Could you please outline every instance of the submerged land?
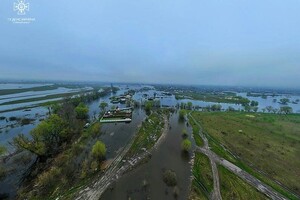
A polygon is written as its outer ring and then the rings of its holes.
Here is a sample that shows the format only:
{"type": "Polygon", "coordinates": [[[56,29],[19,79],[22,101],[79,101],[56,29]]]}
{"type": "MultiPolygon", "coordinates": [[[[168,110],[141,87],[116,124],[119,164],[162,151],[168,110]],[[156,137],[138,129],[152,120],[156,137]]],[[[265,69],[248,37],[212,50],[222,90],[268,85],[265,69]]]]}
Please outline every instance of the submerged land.
{"type": "Polygon", "coordinates": [[[155,85],[129,84],[87,84],[43,83],[28,85],[15,83],[11,85],[5,83],[0,88],[0,156],[0,199],[218,199],[300,199],[299,155],[300,151],[300,109],[299,105],[300,93],[295,90],[223,87],[155,85]]]}

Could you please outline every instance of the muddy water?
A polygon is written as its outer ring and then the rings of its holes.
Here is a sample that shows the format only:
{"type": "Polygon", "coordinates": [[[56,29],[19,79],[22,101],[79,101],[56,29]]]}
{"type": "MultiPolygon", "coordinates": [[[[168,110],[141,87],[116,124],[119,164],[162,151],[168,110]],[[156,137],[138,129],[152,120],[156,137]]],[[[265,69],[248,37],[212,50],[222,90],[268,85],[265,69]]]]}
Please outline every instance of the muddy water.
{"type": "Polygon", "coordinates": [[[115,183],[102,195],[101,199],[108,200],[136,199],[158,199],[156,200],[165,199],[174,199],[173,192],[173,187],[168,187],[163,181],[162,177],[164,169],[172,169],[177,175],[177,185],[179,189],[179,195],[177,199],[187,199],[190,182],[191,171],[191,167],[189,163],[190,157],[182,154],[181,147],[182,135],[181,137],[182,129],[186,127],[184,123],[178,123],[178,114],[173,114],[170,118],[170,125],[171,127],[164,140],[157,149],[153,150],[152,158],[146,163],[138,167],[134,170],[126,174],[115,183]],[[146,181],[148,184],[145,188],[142,181],[146,181]]]}

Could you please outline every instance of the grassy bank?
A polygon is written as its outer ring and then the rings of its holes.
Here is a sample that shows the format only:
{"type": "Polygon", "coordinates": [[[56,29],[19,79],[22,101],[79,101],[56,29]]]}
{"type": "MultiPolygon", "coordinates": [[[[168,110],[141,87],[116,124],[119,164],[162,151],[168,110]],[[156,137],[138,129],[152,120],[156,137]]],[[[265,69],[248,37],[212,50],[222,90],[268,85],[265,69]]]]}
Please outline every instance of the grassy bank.
{"type": "Polygon", "coordinates": [[[51,102],[51,99],[61,98],[70,97],[74,95],[78,95],[86,93],[84,92],[73,92],[71,93],[66,93],[58,94],[48,95],[41,97],[30,98],[17,100],[10,101],[0,104],[1,105],[7,105],[23,103],[39,101],[44,100],[50,100],[51,102]]]}
{"type": "Polygon", "coordinates": [[[192,114],[197,121],[201,123],[203,128],[207,135],[211,149],[219,155],[227,159],[248,172],[269,185],[282,194],[291,199],[297,199],[295,196],[274,181],[278,181],[295,193],[299,193],[300,186],[298,169],[300,168],[300,160],[297,158],[300,152],[300,115],[281,115],[269,114],[225,113],[217,112],[213,113],[193,112],[192,114]]]}
{"type": "Polygon", "coordinates": [[[189,199],[209,199],[210,194],[213,190],[213,178],[212,171],[209,159],[206,155],[196,152],[195,155],[194,164],[192,174],[193,174],[192,191],[189,199]]]}
{"type": "Polygon", "coordinates": [[[200,128],[190,116],[188,116],[189,122],[192,127],[192,131],[193,135],[196,145],[200,147],[203,146],[204,143],[200,135],[199,134],[200,128]]]}
{"type": "Polygon", "coordinates": [[[190,99],[204,101],[208,102],[223,103],[245,104],[249,103],[249,100],[240,96],[233,95],[232,93],[222,93],[204,92],[180,92],[182,93],[175,94],[175,98],[178,99],[184,99],[188,98],[190,99]]]}
{"type": "Polygon", "coordinates": [[[220,181],[220,187],[221,195],[223,199],[235,199],[244,200],[253,199],[257,200],[268,199],[266,196],[258,191],[253,187],[228,170],[222,166],[219,165],[218,168],[219,177],[220,181]]]}
{"type": "Polygon", "coordinates": [[[143,147],[144,148],[149,149],[153,147],[156,142],[160,137],[162,133],[164,125],[164,119],[163,111],[159,110],[161,111],[156,111],[151,113],[142,124],[136,136],[132,145],[127,154],[128,157],[132,156],[137,153],[141,152],[143,147]]]}

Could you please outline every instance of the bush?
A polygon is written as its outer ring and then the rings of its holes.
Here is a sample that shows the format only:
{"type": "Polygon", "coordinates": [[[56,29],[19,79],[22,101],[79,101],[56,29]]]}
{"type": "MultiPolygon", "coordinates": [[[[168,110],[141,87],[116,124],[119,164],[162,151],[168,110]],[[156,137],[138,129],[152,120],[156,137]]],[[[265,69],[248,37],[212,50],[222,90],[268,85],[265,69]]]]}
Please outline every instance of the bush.
{"type": "Polygon", "coordinates": [[[91,131],[92,135],[98,135],[100,132],[100,127],[101,129],[100,124],[98,121],[97,123],[93,124],[92,128],[91,126],[91,131]]]}
{"type": "Polygon", "coordinates": [[[88,117],[88,112],[89,110],[87,106],[82,103],[80,103],[75,109],[76,114],[76,118],[79,119],[87,119],[88,117]]]}
{"type": "Polygon", "coordinates": [[[171,170],[165,170],[165,172],[163,174],[163,180],[167,185],[168,186],[175,186],[177,183],[177,177],[175,172],[171,170]]]}
{"type": "Polygon", "coordinates": [[[9,121],[16,121],[17,119],[17,117],[11,116],[13,117],[9,117],[9,121]]]}
{"type": "Polygon", "coordinates": [[[6,151],[6,147],[2,146],[0,146],[0,155],[4,154],[6,151]]]}
{"type": "Polygon", "coordinates": [[[22,117],[21,122],[22,127],[23,125],[27,125],[31,123],[32,119],[27,118],[23,118],[22,117]]]}
{"type": "Polygon", "coordinates": [[[185,129],[183,129],[182,132],[182,136],[183,138],[187,138],[188,136],[187,130],[185,129]]]}
{"type": "Polygon", "coordinates": [[[181,144],[182,148],[182,150],[188,152],[191,148],[191,141],[188,139],[184,139],[181,144]]]}
{"type": "Polygon", "coordinates": [[[180,120],[184,120],[185,118],[186,113],[185,110],[180,110],[179,113],[179,118],[180,120]]]}
{"type": "Polygon", "coordinates": [[[104,158],[106,153],[106,147],[104,143],[100,141],[97,141],[94,145],[92,149],[92,155],[99,160],[104,158]]]}
{"type": "Polygon", "coordinates": [[[56,167],[52,167],[51,169],[45,172],[38,176],[37,183],[37,185],[41,186],[46,190],[50,189],[57,183],[58,179],[61,174],[61,170],[60,169],[56,167]]]}

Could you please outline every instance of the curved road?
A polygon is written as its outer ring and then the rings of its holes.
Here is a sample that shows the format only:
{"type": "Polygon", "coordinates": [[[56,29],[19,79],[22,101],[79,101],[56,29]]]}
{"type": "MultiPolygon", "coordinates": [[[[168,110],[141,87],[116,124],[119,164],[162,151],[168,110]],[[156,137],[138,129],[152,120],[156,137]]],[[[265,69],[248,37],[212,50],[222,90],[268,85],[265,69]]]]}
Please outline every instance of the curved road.
{"type": "Polygon", "coordinates": [[[259,180],[242,169],[225,159],[219,156],[209,149],[208,142],[208,141],[205,135],[203,134],[201,125],[195,120],[193,116],[189,113],[189,115],[198,126],[200,129],[199,134],[203,140],[204,142],[204,146],[202,147],[196,147],[196,151],[204,154],[207,155],[210,160],[212,167],[214,183],[214,189],[212,195],[212,199],[216,199],[217,200],[222,199],[220,193],[219,180],[218,171],[216,165],[216,164],[220,164],[247,182],[258,190],[266,195],[270,198],[276,200],[286,200],[286,198],[277,192],[269,186],[263,183],[259,180]]]}

